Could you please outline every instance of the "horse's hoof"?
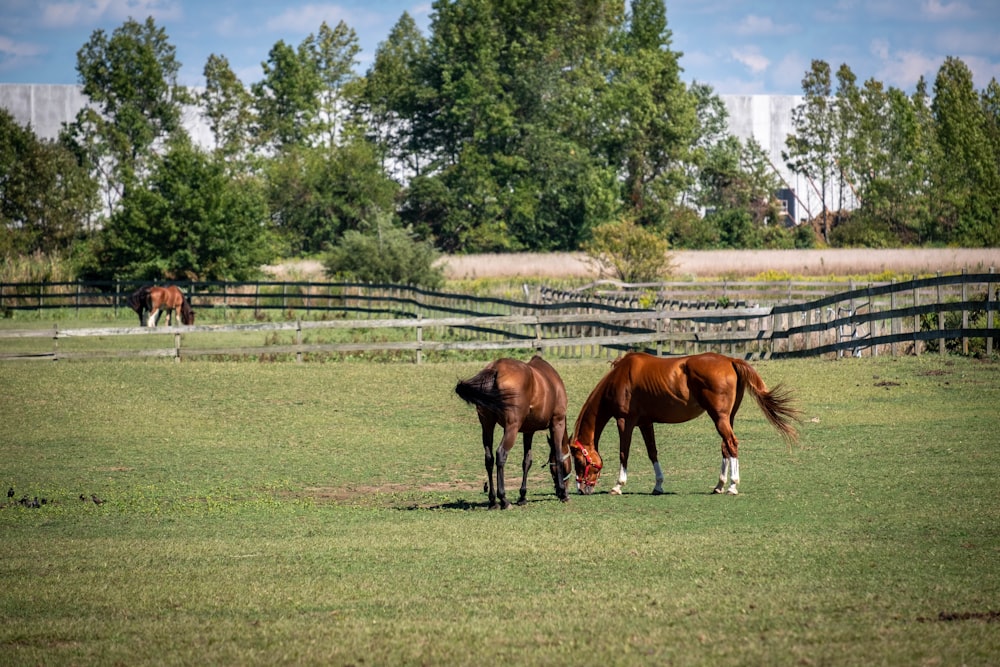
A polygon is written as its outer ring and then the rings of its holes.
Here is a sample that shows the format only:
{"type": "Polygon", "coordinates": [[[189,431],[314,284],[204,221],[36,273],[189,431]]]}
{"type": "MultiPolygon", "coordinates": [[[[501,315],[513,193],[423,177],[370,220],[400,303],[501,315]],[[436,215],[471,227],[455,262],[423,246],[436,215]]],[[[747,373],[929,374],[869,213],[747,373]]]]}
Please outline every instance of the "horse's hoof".
{"type": "Polygon", "coordinates": [[[734,487],[729,488],[726,493],[727,495],[731,495],[733,496],[738,495],[738,490],[734,487]]]}
{"type": "Polygon", "coordinates": [[[492,503],[488,506],[488,510],[496,510],[500,508],[500,506],[496,503],[492,503]]]}
{"type": "Polygon", "coordinates": [[[609,492],[609,495],[618,495],[618,496],[622,495],[622,490],[620,487],[616,486],[617,487],[613,487],[609,492]]]}
{"type": "Polygon", "coordinates": [[[563,496],[559,498],[560,502],[565,503],[569,502],[569,497],[567,496],[563,496]]]}
{"type": "Polygon", "coordinates": [[[523,506],[527,504],[527,502],[525,498],[521,498],[515,503],[519,506],[523,506]]]}
{"type": "Polygon", "coordinates": [[[654,488],[652,492],[652,495],[656,496],[665,494],[663,493],[665,492],[661,489],[654,488]]]}
{"type": "Polygon", "coordinates": [[[722,488],[717,486],[718,487],[714,487],[712,493],[715,494],[720,494],[724,493],[722,488]]]}

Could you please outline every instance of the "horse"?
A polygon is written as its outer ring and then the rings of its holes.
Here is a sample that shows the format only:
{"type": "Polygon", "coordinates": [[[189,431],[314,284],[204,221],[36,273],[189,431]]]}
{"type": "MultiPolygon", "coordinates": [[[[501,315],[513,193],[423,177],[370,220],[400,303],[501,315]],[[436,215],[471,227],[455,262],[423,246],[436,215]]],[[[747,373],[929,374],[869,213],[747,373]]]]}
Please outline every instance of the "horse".
{"type": "Polygon", "coordinates": [[[572,474],[570,450],[567,428],[567,395],[563,381],[554,368],[540,356],[535,355],[527,364],[517,359],[502,358],[492,362],[472,378],[457,382],[455,393],[468,403],[475,406],[482,429],[482,441],[485,452],[485,462],[490,509],[511,507],[506,498],[504,469],[508,453],[514,445],[519,432],[523,434],[522,480],[518,505],[526,504],[527,476],[532,463],[531,445],[534,432],[547,429],[550,449],[549,464],[557,497],[563,502],[569,501],[565,484],[572,474]],[[496,488],[493,481],[494,456],[493,452],[494,430],[499,423],[503,430],[502,441],[496,449],[496,488]]]}
{"type": "Polygon", "coordinates": [[[745,361],[713,353],[663,358],[644,353],[631,352],[612,362],[612,368],[598,383],[588,396],[578,416],[571,445],[579,492],[586,495],[592,494],[604,464],[598,450],[601,432],[609,420],[615,419],[619,434],[620,471],[617,483],[609,493],[619,496],[627,480],[627,466],[633,431],[638,426],[655,473],[654,495],[663,494],[663,473],[659,464],[654,432],[654,423],[684,423],[707,412],[722,439],[722,462],[718,483],[712,492],[737,495],[739,480],[738,442],[733,429],[734,421],[746,389],[750,392],[770,424],[790,443],[797,440],[798,435],[792,421],[800,421],[800,412],[793,406],[790,392],[778,384],[769,391],[755,368],[745,361]],[[727,476],[731,485],[726,489],[727,476]]]}
{"type": "Polygon", "coordinates": [[[194,325],[195,313],[179,287],[171,285],[166,287],[156,286],[142,286],[127,298],[127,304],[139,314],[140,326],[155,327],[161,310],[166,310],[168,318],[168,326],[174,326],[177,318],[185,325],[194,325]],[[144,311],[150,312],[144,320],[144,311]]]}

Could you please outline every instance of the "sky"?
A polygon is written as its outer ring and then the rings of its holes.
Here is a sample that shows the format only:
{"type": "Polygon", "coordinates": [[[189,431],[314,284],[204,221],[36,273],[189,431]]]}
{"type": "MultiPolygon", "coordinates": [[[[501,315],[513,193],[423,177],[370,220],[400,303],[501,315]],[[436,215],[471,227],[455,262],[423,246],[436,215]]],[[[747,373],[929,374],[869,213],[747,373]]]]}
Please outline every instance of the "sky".
{"type": "MultiPolygon", "coordinates": [[[[834,71],[846,63],[861,83],[871,78],[909,92],[923,75],[931,85],[946,56],[959,57],[972,71],[975,88],[982,91],[993,77],[1000,80],[1000,1],[996,0],[745,0],[666,0],[667,19],[673,38],[672,48],[681,52],[682,80],[710,84],[717,94],[801,95],[801,82],[813,59],[825,60],[834,71]]],[[[335,0],[331,1],[197,0],[0,0],[0,83],[77,84],[76,53],[99,28],[109,36],[130,17],[142,23],[150,15],[164,29],[181,65],[179,83],[191,86],[204,86],[203,67],[210,54],[222,55],[245,84],[259,80],[270,48],[281,39],[294,47],[326,21],[331,27],[342,21],[356,32],[361,50],[356,71],[362,75],[371,64],[376,49],[405,10],[427,36],[433,11],[431,0],[335,0]]]]}

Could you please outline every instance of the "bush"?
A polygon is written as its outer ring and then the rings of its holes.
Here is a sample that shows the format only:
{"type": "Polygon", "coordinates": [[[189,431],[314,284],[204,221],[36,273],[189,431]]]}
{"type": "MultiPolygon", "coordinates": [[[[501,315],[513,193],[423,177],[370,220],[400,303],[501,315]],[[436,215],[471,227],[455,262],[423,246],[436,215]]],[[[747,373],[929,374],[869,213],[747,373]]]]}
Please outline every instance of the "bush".
{"type": "Polygon", "coordinates": [[[380,227],[374,232],[363,233],[355,230],[346,232],[339,244],[332,249],[323,262],[328,275],[348,280],[410,284],[430,288],[440,287],[444,282],[443,270],[432,265],[439,255],[429,242],[420,241],[412,237],[408,231],[395,226],[380,227]]]}
{"type": "Polygon", "coordinates": [[[672,269],[672,263],[668,254],[669,244],[667,240],[628,219],[623,219],[617,222],[603,224],[594,229],[592,239],[584,244],[583,249],[593,262],[597,264],[602,274],[606,271],[611,271],[621,280],[632,283],[657,281],[668,276],[672,269]]]}

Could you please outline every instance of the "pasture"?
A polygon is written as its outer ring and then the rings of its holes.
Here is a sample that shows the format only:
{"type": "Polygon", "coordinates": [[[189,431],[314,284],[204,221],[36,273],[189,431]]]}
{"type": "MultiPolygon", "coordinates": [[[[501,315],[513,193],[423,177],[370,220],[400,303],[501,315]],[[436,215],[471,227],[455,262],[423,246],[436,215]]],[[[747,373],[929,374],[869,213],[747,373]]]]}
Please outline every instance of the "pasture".
{"type": "MultiPolygon", "coordinates": [[[[755,362],[768,386],[784,381],[794,392],[804,414],[799,445],[788,448],[748,399],[735,422],[743,471],[739,497],[712,496],[720,462],[719,439],[708,419],[656,428],[667,495],[652,497],[653,474],[640,441],[634,444],[625,496],[608,495],[616,474],[617,436],[606,430],[601,449],[608,462],[595,495],[557,502],[548,473],[544,438],[537,436],[527,506],[487,512],[482,454],[475,412],[452,393],[456,381],[480,370],[481,361],[430,364],[191,362],[0,363],[0,494],[13,487],[13,498],[0,497],[0,663],[11,665],[199,664],[446,665],[514,664],[689,665],[988,665],[1000,661],[1000,504],[997,497],[1000,387],[1000,364],[926,354],[921,357],[755,362]]],[[[554,361],[568,389],[571,418],[608,366],[604,361],[554,361]]],[[[520,477],[520,441],[508,460],[508,479],[520,477]]]]}

